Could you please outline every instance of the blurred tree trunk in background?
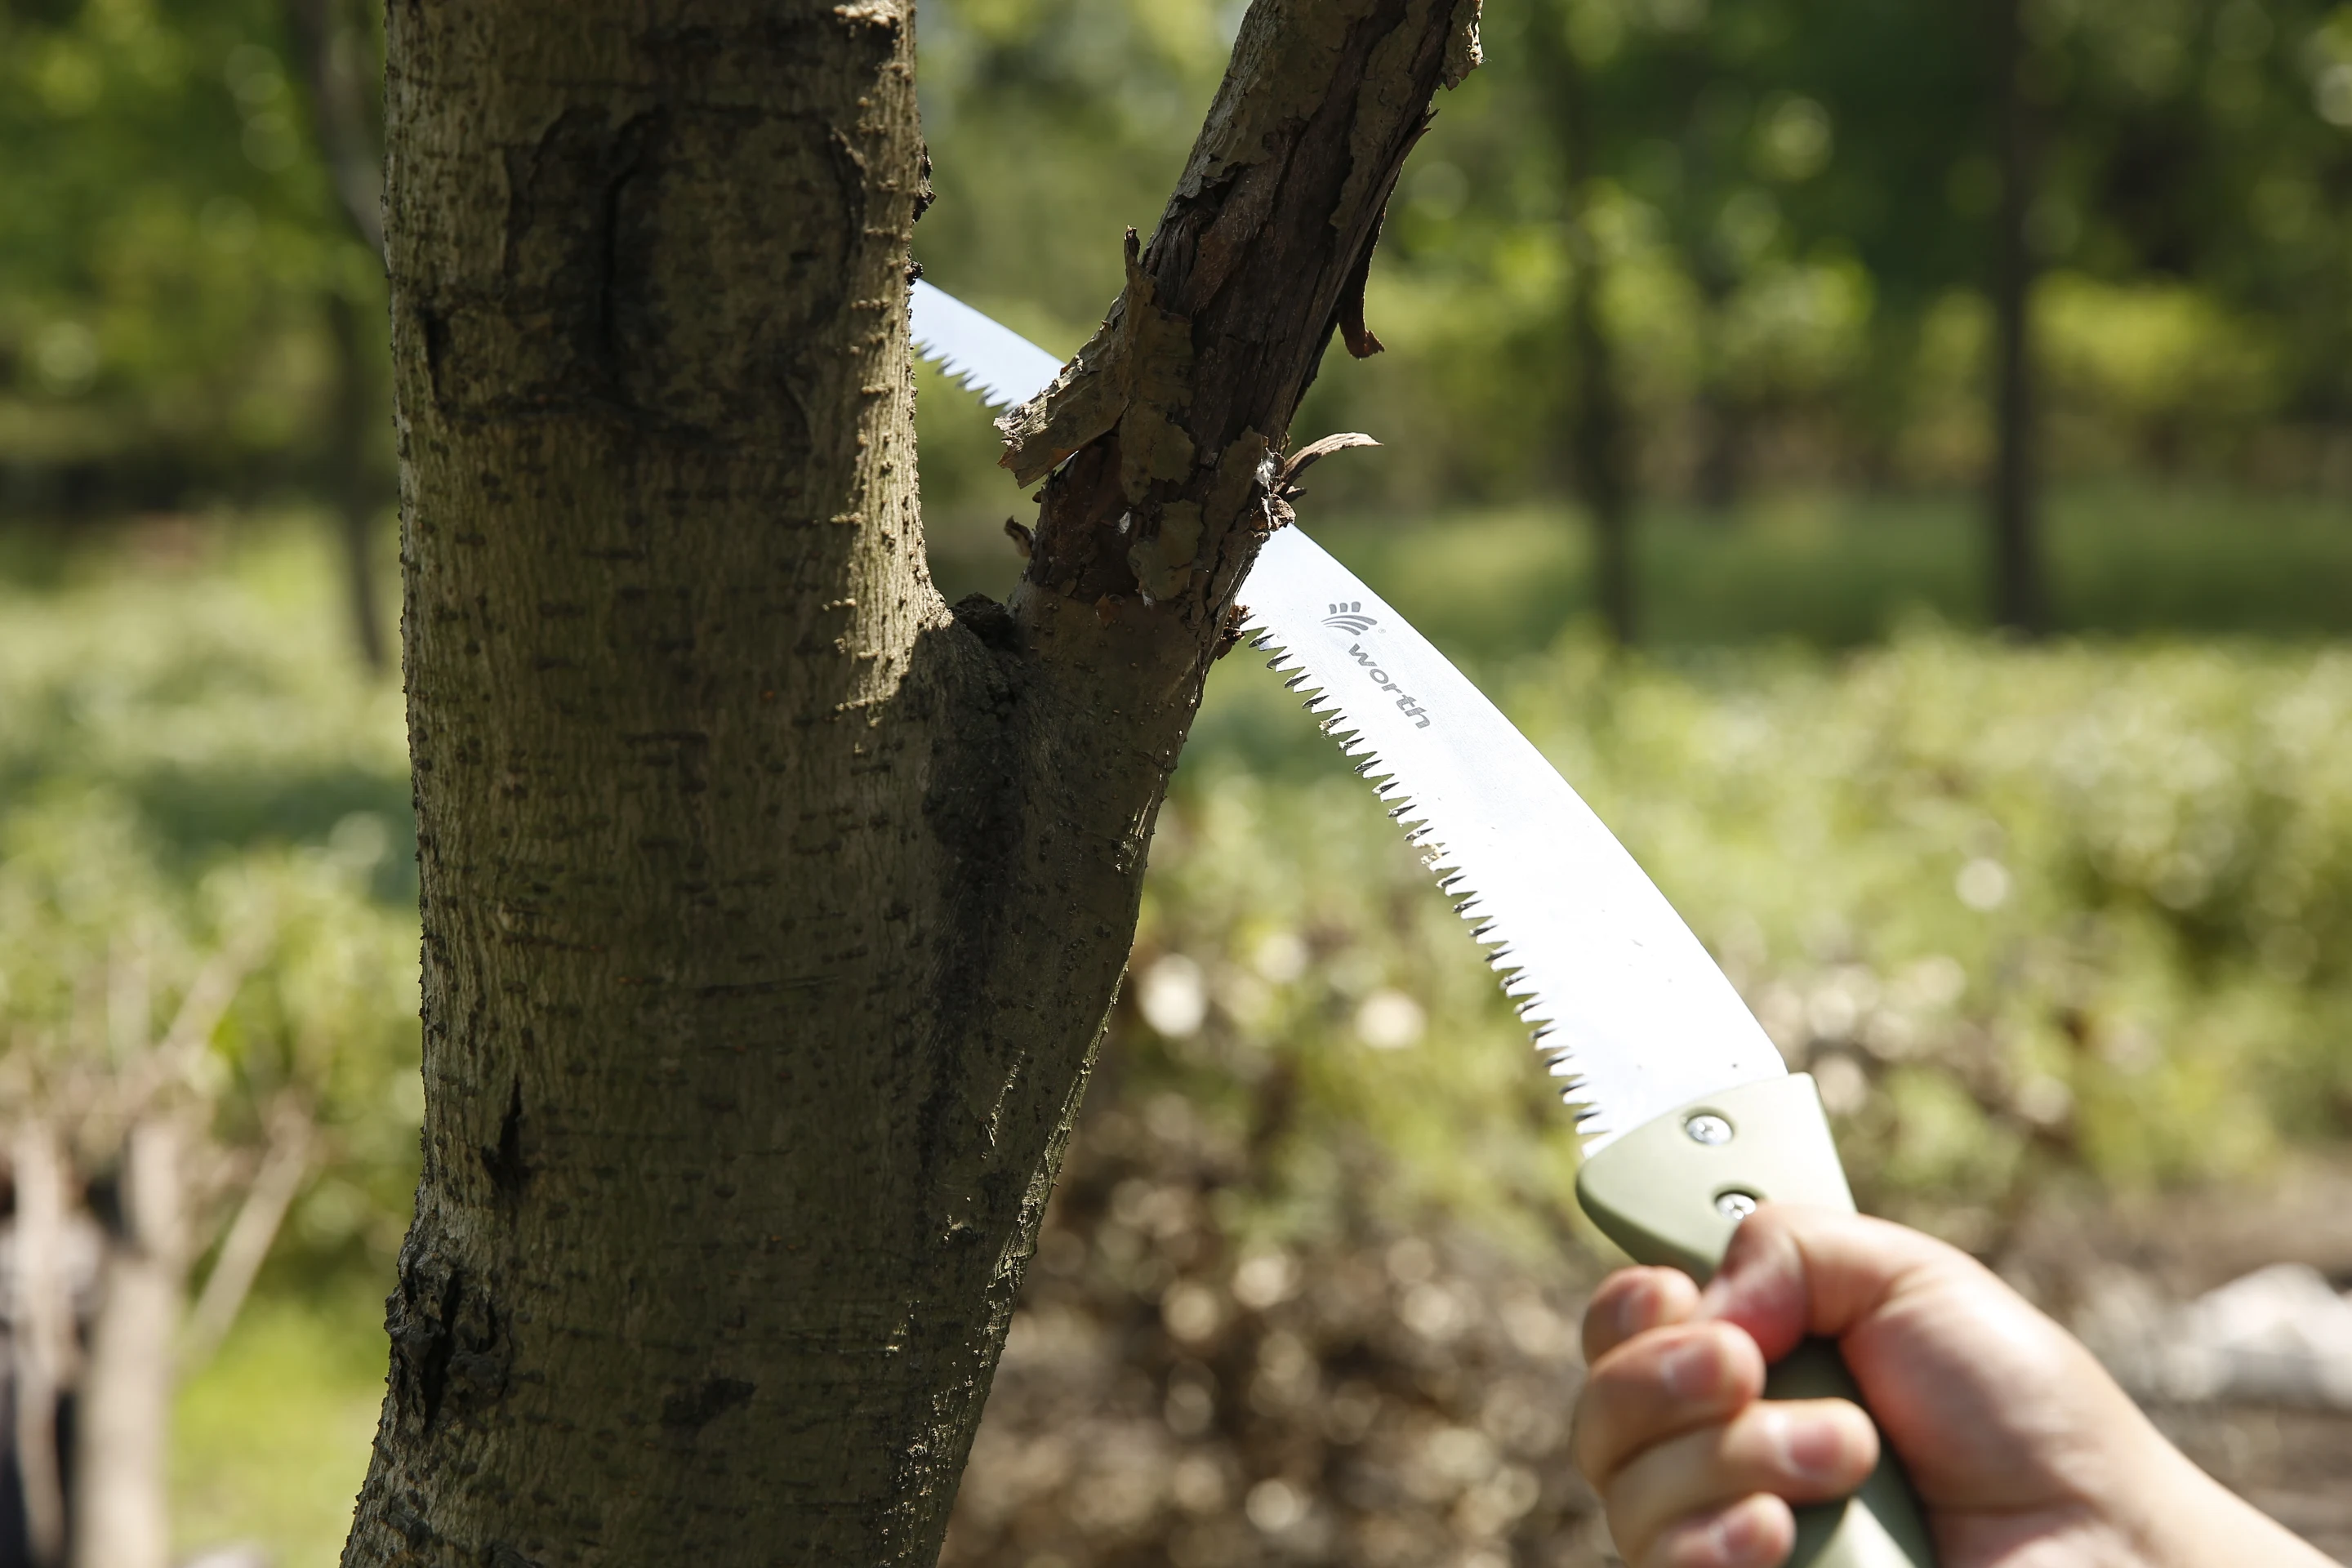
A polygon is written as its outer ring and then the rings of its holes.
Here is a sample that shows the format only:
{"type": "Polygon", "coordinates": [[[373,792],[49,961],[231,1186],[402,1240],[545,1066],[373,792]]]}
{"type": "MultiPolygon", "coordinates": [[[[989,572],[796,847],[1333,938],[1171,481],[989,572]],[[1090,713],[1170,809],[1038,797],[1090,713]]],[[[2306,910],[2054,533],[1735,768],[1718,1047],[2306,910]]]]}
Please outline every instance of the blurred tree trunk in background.
{"type": "MultiPolygon", "coordinates": [[[[1748,411],[1738,395],[1717,384],[1704,386],[1697,396],[1701,444],[1694,478],[1695,497],[1705,512],[1718,521],[1730,521],[1742,492],[1749,425],[1748,411]]],[[[1710,294],[1709,328],[1719,319],[1719,300],[1710,294]]]]}
{"type": "MultiPolygon", "coordinates": [[[[1720,233],[1705,232],[1684,244],[1688,266],[1704,305],[1702,331],[1707,364],[1695,398],[1700,444],[1692,481],[1695,497],[1702,510],[1718,521],[1731,521],[1743,489],[1752,416],[1746,398],[1730,384],[1724,346],[1727,316],[1739,279],[1720,233]]],[[[1704,136],[1686,138],[1691,184],[1704,189],[1712,183],[1707,161],[1712,149],[1704,136]]]]}
{"type": "Polygon", "coordinates": [[[2023,24],[2023,0],[1995,0],[1996,57],[1999,73],[2000,198],[1996,216],[1993,298],[1996,326],[1994,419],[1995,451],[1990,489],[1992,609],[1997,624],[2032,637],[2049,630],[2047,594],[2042,554],[2032,301],[2036,267],[2032,226],[2035,187],[2035,125],[2026,78],[2028,45],[2023,24]]]}
{"type": "Polygon", "coordinates": [[[928,580],[918,501],[905,289],[912,225],[928,195],[914,93],[912,9],[901,0],[703,0],[682,5],[516,0],[484,7],[394,5],[388,19],[389,250],[403,493],[406,656],[424,917],[425,1169],[392,1302],[390,1387],[345,1563],[931,1563],[1132,928],[1156,809],[1276,499],[1265,477],[1334,327],[1360,331],[1360,285],[1381,212],[1437,87],[1475,63],[1472,0],[1258,0],[1178,191],[1100,335],[1020,426],[1008,467],[1048,482],[1026,575],[1010,602],[943,605],[928,580]]]}
{"type": "Polygon", "coordinates": [[[100,1295],[79,1397],[72,1560],[76,1568],[166,1568],[171,1561],[168,1500],[168,1452],[177,1338],[190,1252],[188,1192],[193,1140],[176,1114],[167,1110],[142,1117],[128,1131],[116,1179],[117,1219],[100,1277],[100,1295]]]}
{"type": "Polygon", "coordinates": [[[360,306],[338,289],[331,287],[321,292],[320,300],[334,353],[335,388],[328,422],[328,482],[339,519],[349,611],[359,652],[370,669],[386,670],[390,662],[374,540],[381,494],[371,460],[379,415],[376,374],[364,350],[365,318],[360,306]]]}
{"type": "Polygon", "coordinates": [[[22,1538],[0,1540],[0,1561],[53,1568],[63,1563],[68,1538],[68,1434],[60,1433],[62,1402],[76,1378],[79,1355],[72,1289],[69,1169],[55,1129],[45,1119],[26,1118],[13,1130],[9,1152],[11,1200],[7,1326],[9,1402],[12,1418],[9,1444],[16,1493],[13,1523],[22,1538]]]}
{"type": "MultiPolygon", "coordinates": [[[[341,207],[354,233],[380,260],[383,253],[382,192],[383,134],[377,105],[381,70],[373,38],[345,0],[289,0],[288,16],[310,108],[314,132],[341,207]]],[[[353,633],[360,653],[371,669],[387,668],[389,655],[373,534],[383,499],[372,459],[380,411],[377,374],[364,346],[362,314],[358,304],[331,284],[320,295],[335,360],[335,388],[327,423],[327,486],[337,511],[353,633]]]]}
{"type": "MultiPolygon", "coordinates": [[[[221,1110],[229,1074],[205,1055],[247,977],[246,957],[215,952],[182,993],[169,1028],[152,1034],[146,955],[127,938],[101,970],[76,976],[87,992],[107,997],[104,1049],[22,1034],[0,1060],[0,1103],[13,1122],[4,1151],[12,1209],[0,1222],[0,1256],[5,1256],[5,1388],[14,1416],[3,1449],[17,1497],[0,1503],[0,1563],[63,1568],[166,1568],[171,1560],[169,1447],[173,1394],[180,1379],[204,1363],[232,1324],[310,1165],[316,1128],[304,1094],[284,1089],[263,1113],[268,1146],[257,1151],[221,1110]],[[231,1198],[236,1206],[206,1279],[198,1333],[182,1337],[187,1277],[231,1198]]],[[[256,918],[245,934],[257,945],[268,939],[256,918]]]]}
{"type": "Polygon", "coordinates": [[[1638,635],[1637,597],[1632,542],[1632,468],[1628,425],[1614,350],[1604,312],[1609,264],[1592,226],[1591,205],[1596,175],[1591,93],[1569,29],[1565,5],[1546,4],[1529,31],[1536,65],[1549,85],[1549,118],[1566,178],[1563,199],[1571,264],[1567,313],[1574,388],[1567,444],[1570,465],[1593,528],[1593,574],[1596,602],[1611,636],[1619,646],[1633,646],[1638,635]]]}

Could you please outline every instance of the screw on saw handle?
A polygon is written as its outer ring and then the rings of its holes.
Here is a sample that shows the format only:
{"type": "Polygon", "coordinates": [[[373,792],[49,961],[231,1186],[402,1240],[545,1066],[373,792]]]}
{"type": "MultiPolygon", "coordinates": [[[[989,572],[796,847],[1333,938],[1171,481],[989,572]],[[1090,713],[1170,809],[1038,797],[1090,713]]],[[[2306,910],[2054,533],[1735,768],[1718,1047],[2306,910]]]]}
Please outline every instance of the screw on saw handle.
{"type": "MultiPolygon", "coordinates": [[[[1635,1128],[1587,1161],[1578,1179],[1579,1201],[1598,1226],[1640,1263],[1676,1267],[1704,1282],[1719,1265],[1738,1224],[1762,1201],[1783,1201],[1853,1212],[1854,1205],[1811,1078],[1799,1074],[1741,1086],[1635,1128]]],[[[1935,1556],[1916,1497],[1891,1448],[1882,1442],[1880,1464],[1853,1498],[1796,1508],[1797,1538],[1788,1568],[1934,1568],[1935,1556]]],[[[1863,1405],[1861,1394],[1832,1342],[1809,1339],[1768,1371],[1767,1398],[1842,1397],[1863,1405]]]]}

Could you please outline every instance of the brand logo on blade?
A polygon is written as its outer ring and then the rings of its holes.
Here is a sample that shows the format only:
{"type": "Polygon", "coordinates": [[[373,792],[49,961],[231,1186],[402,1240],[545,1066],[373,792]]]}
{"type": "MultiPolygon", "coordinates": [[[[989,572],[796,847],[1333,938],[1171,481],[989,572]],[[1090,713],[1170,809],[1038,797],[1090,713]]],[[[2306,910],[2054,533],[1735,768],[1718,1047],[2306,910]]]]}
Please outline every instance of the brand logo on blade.
{"type": "MultiPolygon", "coordinates": [[[[1432,720],[1422,705],[1377,664],[1373,656],[1359,642],[1350,642],[1349,654],[1383,692],[1395,694],[1397,707],[1420,728],[1430,728],[1432,720]]],[[[1332,603],[1323,624],[1359,637],[1378,624],[1375,617],[1361,614],[1360,602],[1332,603]]]]}

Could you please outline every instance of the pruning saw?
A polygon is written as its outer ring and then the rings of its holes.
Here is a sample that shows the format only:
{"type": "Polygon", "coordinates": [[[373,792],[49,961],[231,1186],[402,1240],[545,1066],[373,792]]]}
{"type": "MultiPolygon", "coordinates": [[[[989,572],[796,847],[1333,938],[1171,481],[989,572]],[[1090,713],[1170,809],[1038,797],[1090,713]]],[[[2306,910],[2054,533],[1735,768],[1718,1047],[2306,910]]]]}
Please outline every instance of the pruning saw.
{"type": "MultiPolygon", "coordinates": [[[[1812,1079],[1790,1072],[1777,1049],[1700,942],[1607,827],[1527,738],[1410,623],[1293,523],[1266,539],[1248,579],[1244,631],[1365,775],[1458,903],[1562,1091],[1584,1145],[1577,1194],[1588,1216],[1634,1259],[1709,1278],[1739,1222],[1766,1200],[1853,1211],[1854,1204],[1812,1079]]],[[[1880,1467],[1851,1499],[1799,1508],[1795,1568],[1933,1568],[1935,1558],[1916,1500],[1890,1448],[1883,1444],[1880,1467]]],[[[992,406],[1023,404],[1046,389],[1062,368],[1055,355],[920,279],[910,300],[913,345],[992,406]]],[[[1767,1397],[1863,1399],[1832,1342],[1810,1340],[1770,1369],[1767,1397]]]]}

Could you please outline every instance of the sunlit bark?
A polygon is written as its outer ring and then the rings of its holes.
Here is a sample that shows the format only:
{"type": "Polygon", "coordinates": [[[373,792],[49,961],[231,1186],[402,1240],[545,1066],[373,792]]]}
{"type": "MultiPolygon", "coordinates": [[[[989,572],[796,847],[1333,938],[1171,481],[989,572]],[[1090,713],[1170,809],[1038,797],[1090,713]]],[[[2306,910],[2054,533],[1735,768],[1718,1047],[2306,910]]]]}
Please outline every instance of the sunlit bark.
{"type": "Polygon", "coordinates": [[[391,1385],[346,1563],[930,1563],[1132,929],[1150,825],[1267,516],[1264,468],[1335,327],[1362,345],[1360,285],[1381,209],[1435,89],[1475,58],[1471,0],[1260,0],[1183,182],[1089,360],[1025,420],[1016,465],[1059,440],[1029,574],[1010,605],[941,603],[923,564],[907,339],[908,244],[924,194],[908,6],[734,0],[653,8],[605,0],[435,7],[397,0],[390,14],[388,205],[406,569],[405,650],[425,903],[425,1169],[391,1310],[391,1385]]]}

